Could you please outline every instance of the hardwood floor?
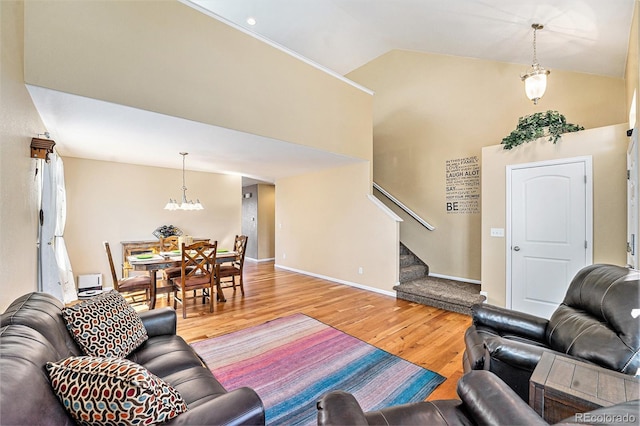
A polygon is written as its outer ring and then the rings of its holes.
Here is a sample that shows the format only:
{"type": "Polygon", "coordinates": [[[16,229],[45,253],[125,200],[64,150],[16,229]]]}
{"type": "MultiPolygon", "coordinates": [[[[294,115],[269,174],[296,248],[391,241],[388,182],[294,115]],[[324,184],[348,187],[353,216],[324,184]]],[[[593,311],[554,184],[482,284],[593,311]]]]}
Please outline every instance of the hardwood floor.
{"type": "MultiPolygon", "coordinates": [[[[213,314],[208,311],[208,304],[188,304],[187,319],[178,314],[178,333],[190,343],[266,322],[273,319],[295,313],[303,313],[395,355],[445,376],[447,380],[429,396],[428,400],[457,398],[455,385],[462,374],[463,334],[472,321],[468,316],[397,299],[392,297],[276,268],[272,262],[260,263],[246,261],[244,276],[245,296],[239,290],[225,289],[226,303],[216,302],[213,314]]],[[[156,306],[166,306],[167,300],[161,296],[156,306]]]]}

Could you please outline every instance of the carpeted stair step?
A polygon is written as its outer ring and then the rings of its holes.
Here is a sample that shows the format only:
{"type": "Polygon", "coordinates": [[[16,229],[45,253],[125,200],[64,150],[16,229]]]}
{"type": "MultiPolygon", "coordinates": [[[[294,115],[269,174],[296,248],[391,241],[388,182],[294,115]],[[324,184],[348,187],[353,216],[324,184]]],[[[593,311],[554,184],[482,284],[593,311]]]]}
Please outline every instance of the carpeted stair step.
{"type": "Polygon", "coordinates": [[[400,275],[399,279],[400,283],[404,283],[425,277],[428,273],[428,269],[425,265],[417,264],[412,265],[403,267],[400,270],[400,275]]]}
{"type": "Polygon", "coordinates": [[[433,277],[425,277],[407,282],[402,282],[393,289],[397,291],[397,298],[451,311],[471,315],[470,309],[473,304],[482,303],[486,297],[479,295],[480,285],[469,283],[433,277]]]}
{"type": "Polygon", "coordinates": [[[414,254],[400,254],[400,267],[402,268],[407,266],[411,266],[413,264],[418,263],[414,254]]]}

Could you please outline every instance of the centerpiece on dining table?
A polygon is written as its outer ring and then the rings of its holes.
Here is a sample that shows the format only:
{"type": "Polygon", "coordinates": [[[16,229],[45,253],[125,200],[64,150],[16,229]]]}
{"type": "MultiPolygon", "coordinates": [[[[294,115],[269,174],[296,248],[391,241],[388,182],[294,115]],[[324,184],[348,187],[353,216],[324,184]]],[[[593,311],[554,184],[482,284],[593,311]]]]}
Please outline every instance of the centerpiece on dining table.
{"type": "Polygon", "coordinates": [[[153,233],[154,236],[159,239],[161,238],[165,238],[173,236],[180,236],[184,233],[182,230],[172,225],[162,225],[154,230],[153,233]]]}

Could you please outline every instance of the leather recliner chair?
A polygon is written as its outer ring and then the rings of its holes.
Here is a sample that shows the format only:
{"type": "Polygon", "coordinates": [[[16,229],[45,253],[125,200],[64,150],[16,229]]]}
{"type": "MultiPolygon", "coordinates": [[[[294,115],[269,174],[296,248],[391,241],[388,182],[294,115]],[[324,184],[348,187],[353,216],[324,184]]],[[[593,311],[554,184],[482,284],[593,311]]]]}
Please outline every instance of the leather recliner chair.
{"type": "MultiPolygon", "coordinates": [[[[413,425],[445,426],[468,425],[549,425],[511,389],[495,375],[487,371],[473,371],[464,375],[458,383],[457,391],[461,399],[425,401],[395,406],[365,413],[352,394],[341,391],[334,391],[323,395],[317,404],[318,413],[317,424],[321,426],[413,425]]],[[[599,419],[633,419],[634,423],[638,419],[639,400],[629,402],[599,409],[589,412],[591,418],[599,424],[610,424],[599,419]]],[[[582,416],[574,416],[563,421],[562,424],[584,423],[582,416]]]]}
{"type": "Polygon", "coordinates": [[[548,320],[524,313],[485,304],[479,304],[472,307],[473,324],[465,333],[466,350],[463,359],[464,371],[488,369],[497,375],[521,396],[525,401],[529,401],[529,380],[544,351],[550,351],[599,365],[605,368],[632,375],[640,368],[640,318],[632,316],[632,309],[640,308],[640,271],[613,265],[597,264],[588,266],[579,271],[572,281],[561,304],[548,320]]]}

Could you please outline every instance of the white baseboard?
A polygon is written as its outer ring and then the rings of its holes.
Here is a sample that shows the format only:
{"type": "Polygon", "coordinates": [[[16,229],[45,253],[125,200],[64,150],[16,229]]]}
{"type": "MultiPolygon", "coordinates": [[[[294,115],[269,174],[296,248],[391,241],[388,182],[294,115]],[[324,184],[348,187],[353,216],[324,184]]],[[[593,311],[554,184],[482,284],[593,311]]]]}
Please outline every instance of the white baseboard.
{"type": "Polygon", "coordinates": [[[466,282],[468,283],[481,285],[481,281],[479,280],[474,280],[470,279],[451,276],[441,274],[433,273],[429,272],[429,276],[457,281],[466,282]]]}
{"type": "Polygon", "coordinates": [[[274,261],[275,259],[275,257],[262,259],[258,259],[247,257],[245,257],[245,260],[249,260],[250,261],[259,263],[264,262],[274,261]]]}
{"type": "Polygon", "coordinates": [[[367,286],[360,284],[331,277],[306,271],[296,269],[281,265],[275,264],[275,267],[286,270],[310,276],[341,284],[350,286],[369,291],[396,298],[395,292],[367,286]]]}

